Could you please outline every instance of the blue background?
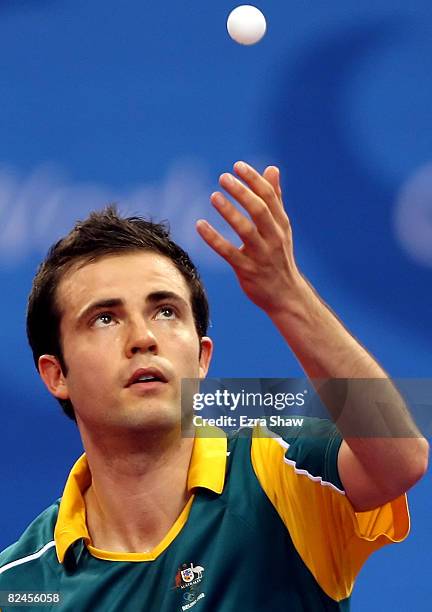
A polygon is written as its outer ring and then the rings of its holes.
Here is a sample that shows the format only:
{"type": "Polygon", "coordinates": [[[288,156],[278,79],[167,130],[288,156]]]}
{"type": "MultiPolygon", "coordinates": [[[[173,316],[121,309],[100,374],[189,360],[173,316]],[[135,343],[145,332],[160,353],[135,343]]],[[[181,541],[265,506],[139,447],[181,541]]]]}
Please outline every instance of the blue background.
{"type": "MultiPolygon", "coordinates": [[[[90,210],[118,200],[122,211],[170,219],[174,235],[199,264],[210,295],[216,352],[210,375],[225,377],[301,376],[301,369],[264,314],[247,301],[228,266],[211,253],[195,234],[194,221],[202,216],[222,227],[207,197],[217,186],[217,177],[242,158],[262,169],[268,164],[281,165],[285,205],[293,225],[296,255],[301,269],[347,325],[394,377],[427,377],[431,376],[432,145],[432,9],[429,0],[304,1],[262,0],[259,5],[268,18],[268,33],[261,43],[250,48],[237,45],[226,34],[225,21],[234,3],[218,0],[158,3],[104,0],[0,0],[0,261],[2,341],[0,354],[2,458],[0,478],[1,518],[0,549],[12,542],[36,514],[61,494],[66,474],[81,448],[77,433],[37,377],[25,338],[25,306],[35,269],[50,245],[90,210]]],[[[362,571],[353,596],[352,610],[421,610],[432,597],[430,574],[431,513],[430,474],[411,492],[412,534],[404,544],[386,548],[373,556],[362,571]]]]}

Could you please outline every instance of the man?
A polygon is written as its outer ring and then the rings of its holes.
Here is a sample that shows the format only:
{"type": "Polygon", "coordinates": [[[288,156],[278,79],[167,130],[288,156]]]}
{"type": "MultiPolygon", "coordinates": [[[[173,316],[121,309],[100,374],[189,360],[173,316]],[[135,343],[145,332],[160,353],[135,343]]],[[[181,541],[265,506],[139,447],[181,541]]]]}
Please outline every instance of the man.
{"type": "MultiPolygon", "coordinates": [[[[344,440],[330,421],[308,421],[311,436],[186,437],[181,435],[180,400],[182,378],[205,378],[212,356],[212,340],[206,336],[208,312],[204,291],[193,264],[162,227],[137,218],[120,219],[113,206],[76,225],[69,235],[54,245],[37,273],[29,300],[27,330],[35,361],[45,385],[77,423],[85,451],[69,476],[62,499],[37,518],[19,540],[0,555],[0,587],[17,603],[16,591],[38,591],[39,600],[58,605],[60,610],[154,610],[170,612],[193,608],[205,610],[292,611],[347,610],[354,580],[367,555],[389,542],[404,539],[410,526],[404,493],[426,472],[429,445],[418,433],[390,383],[388,392],[395,419],[405,424],[406,437],[348,437],[344,440]]],[[[299,272],[294,259],[290,224],[283,207],[278,168],[268,167],[262,175],[242,161],[234,166],[236,176],[225,172],[219,182],[250,216],[241,212],[219,191],[211,195],[211,202],[244,243],[238,250],[205,221],[198,221],[197,230],[210,247],[231,264],[245,293],[273,320],[311,379],[387,379],[386,374],[329,310],[299,272]]],[[[356,418],[369,407],[353,402],[346,407],[356,418]]]]}

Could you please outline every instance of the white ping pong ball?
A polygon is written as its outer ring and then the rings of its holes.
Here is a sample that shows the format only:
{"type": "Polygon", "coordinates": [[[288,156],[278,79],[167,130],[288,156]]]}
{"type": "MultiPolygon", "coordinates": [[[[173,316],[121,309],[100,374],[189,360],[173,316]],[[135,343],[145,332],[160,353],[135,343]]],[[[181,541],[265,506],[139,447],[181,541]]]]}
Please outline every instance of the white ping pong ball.
{"type": "Polygon", "coordinates": [[[256,7],[249,5],[244,5],[236,7],[229,15],[227,22],[227,29],[231,38],[240,44],[247,45],[251,45],[260,41],[266,32],[266,20],[262,12],[256,7]]]}

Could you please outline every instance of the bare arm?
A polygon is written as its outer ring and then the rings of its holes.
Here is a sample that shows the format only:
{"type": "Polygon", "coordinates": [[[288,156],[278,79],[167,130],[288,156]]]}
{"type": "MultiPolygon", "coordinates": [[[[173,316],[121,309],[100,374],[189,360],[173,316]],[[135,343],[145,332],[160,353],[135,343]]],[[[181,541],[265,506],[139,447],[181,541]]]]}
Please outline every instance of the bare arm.
{"type": "MultiPolygon", "coordinates": [[[[250,219],[236,208],[220,191],[211,195],[212,204],[242,239],[243,243],[239,250],[203,220],[197,223],[198,232],[209,245],[232,266],[244,291],[252,301],[267,313],[289,345],[310,379],[381,379],[378,403],[375,388],[369,391],[371,402],[363,396],[356,399],[355,394],[346,405],[342,415],[337,412],[337,424],[344,438],[338,457],[339,473],[346,492],[355,509],[360,511],[379,506],[408,490],[426,472],[428,457],[428,444],[416,428],[402,399],[379,364],[347,330],[298,270],[294,257],[291,226],[283,205],[278,168],[268,166],[262,176],[250,166],[237,163],[233,168],[244,184],[231,174],[222,174],[219,184],[250,214],[250,219]],[[402,437],[392,437],[385,428],[376,429],[384,434],[365,437],[353,434],[353,423],[358,423],[360,432],[372,421],[380,421],[377,406],[382,403],[391,409],[392,421],[399,423],[399,430],[408,433],[402,437]]],[[[327,405],[330,411],[334,408],[331,401],[327,405]]]]}

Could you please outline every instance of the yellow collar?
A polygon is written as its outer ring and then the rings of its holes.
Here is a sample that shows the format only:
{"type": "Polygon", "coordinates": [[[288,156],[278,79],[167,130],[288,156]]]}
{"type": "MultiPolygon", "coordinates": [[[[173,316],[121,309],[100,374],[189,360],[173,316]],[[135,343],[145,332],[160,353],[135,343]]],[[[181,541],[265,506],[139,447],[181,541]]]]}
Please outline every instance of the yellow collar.
{"type": "MultiPolygon", "coordinates": [[[[57,555],[59,562],[63,563],[66,552],[75,541],[83,539],[86,544],[91,544],[86,522],[86,511],[83,495],[85,491],[91,484],[91,475],[86,456],[84,453],[74,465],[67,480],[61,501],[54,533],[57,555]]],[[[225,471],[227,455],[227,438],[220,430],[216,437],[195,436],[188,476],[188,491],[190,492],[197,487],[207,488],[218,494],[222,492],[225,479],[225,471]]]]}

